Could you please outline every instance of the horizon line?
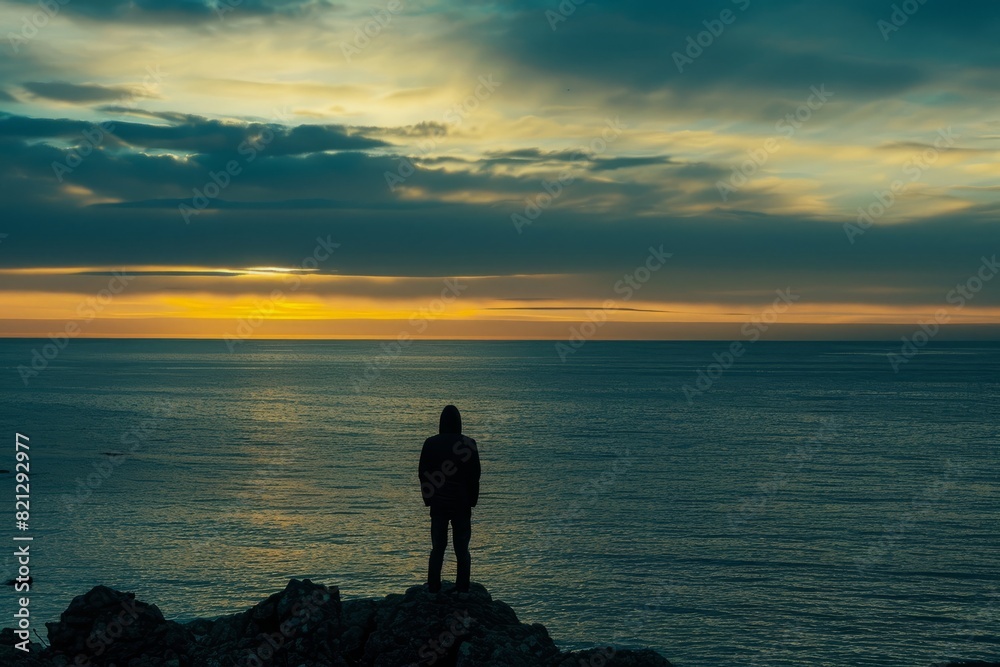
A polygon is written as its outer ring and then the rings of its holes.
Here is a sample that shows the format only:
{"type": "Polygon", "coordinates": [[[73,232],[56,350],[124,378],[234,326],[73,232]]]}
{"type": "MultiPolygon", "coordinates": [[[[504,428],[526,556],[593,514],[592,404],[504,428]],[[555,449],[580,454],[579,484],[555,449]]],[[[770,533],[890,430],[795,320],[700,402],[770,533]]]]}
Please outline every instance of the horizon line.
{"type": "MultiPolygon", "coordinates": [[[[364,342],[395,341],[399,338],[395,336],[375,337],[320,337],[254,336],[242,339],[232,338],[241,342],[269,341],[284,342],[364,342]]],[[[228,341],[227,337],[213,336],[111,335],[100,336],[80,336],[70,339],[99,341],[114,340],[187,341],[228,341]]],[[[773,343],[780,342],[803,343],[899,343],[899,338],[788,338],[777,336],[772,338],[762,337],[752,343],[773,343]]],[[[566,342],[567,338],[510,338],[468,337],[421,337],[408,339],[410,343],[421,342],[566,342]]],[[[672,342],[705,342],[738,341],[745,339],[728,337],[706,337],[702,338],[586,338],[586,342],[609,343],[632,342],[649,343],[672,342]]],[[[953,338],[936,341],[946,343],[1000,343],[1000,335],[996,338],[953,338]]],[[[0,341],[31,340],[51,340],[51,336],[27,335],[23,336],[0,336],[0,341]]]]}

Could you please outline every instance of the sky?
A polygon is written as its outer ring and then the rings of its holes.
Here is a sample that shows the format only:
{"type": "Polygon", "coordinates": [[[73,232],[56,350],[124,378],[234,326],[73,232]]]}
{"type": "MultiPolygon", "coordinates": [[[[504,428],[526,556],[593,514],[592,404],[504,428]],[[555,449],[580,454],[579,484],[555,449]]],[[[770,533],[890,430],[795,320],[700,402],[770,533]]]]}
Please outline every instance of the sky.
{"type": "Polygon", "coordinates": [[[1000,280],[993,281],[1000,244],[1000,87],[1000,11],[995,2],[724,0],[689,2],[375,0],[361,3],[318,0],[0,0],[0,336],[49,336],[567,339],[584,324],[594,338],[728,338],[761,321],[793,338],[881,338],[940,324],[957,337],[1000,338],[1000,280]]]}

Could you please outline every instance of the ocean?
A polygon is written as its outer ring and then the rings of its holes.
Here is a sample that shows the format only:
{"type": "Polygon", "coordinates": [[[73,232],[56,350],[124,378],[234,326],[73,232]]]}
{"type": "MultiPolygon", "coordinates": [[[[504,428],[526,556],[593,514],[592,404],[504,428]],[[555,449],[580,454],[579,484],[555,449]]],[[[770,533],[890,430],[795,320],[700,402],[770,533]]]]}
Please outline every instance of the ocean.
{"type": "MultiPolygon", "coordinates": [[[[133,592],[178,621],[239,612],[298,577],[338,586],[344,598],[384,596],[423,582],[430,545],[428,513],[421,500],[416,471],[421,442],[436,431],[440,408],[451,402],[461,409],[467,434],[478,440],[483,468],[481,499],[473,514],[472,578],[513,607],[523,621],[543,623],[564,650],[606,644],[654,648],[680,667],[706,665],[928,665],[953,657],[1000,660],[1000,461],[997,454],[1000,344],[932,342],[894,369],[890,359],[900,342],[756,342],[729,364],[726,342],[588,342],[562,360],[553,342],[418,342],[400,351],[378,341],[243,341],[231,352],[223,341],[77,340],[36,365],[37,374],[23,380],[18,371],[47,340],[0,340],[2,424],[8,452],[0,462],[10,535],[31,535],[32,626],[56,619],[72,598],[99,584],[133,592]],[[14,432],[30,436],[30,528],[22,534],[14,524],[14,432]]],[[[3,627],[13,627],[17,593],[0,594],[3,627]]],[[[12,546],[4,550],[2,578],[17,576],[12,546]]],[[[448,552],[444,576],[454,577],[454,556],[448,552]]]]}

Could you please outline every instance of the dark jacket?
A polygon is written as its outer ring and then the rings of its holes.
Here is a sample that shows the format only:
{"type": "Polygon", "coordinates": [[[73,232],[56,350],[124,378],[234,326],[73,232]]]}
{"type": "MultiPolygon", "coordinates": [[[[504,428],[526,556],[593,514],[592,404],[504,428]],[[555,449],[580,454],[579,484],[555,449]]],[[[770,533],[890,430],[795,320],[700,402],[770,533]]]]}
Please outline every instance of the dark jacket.
{"type": "Polygon", "coordinates": [[[462,434],[460,417],[455,409],[454,414],[442,414],[440,433],[425,440],[421,453],[418,472],[424,504],[432,508],[432,514],[441,511],[464,511],[476,505],[478,501],[481,466],[476,440],[462,434]]]}

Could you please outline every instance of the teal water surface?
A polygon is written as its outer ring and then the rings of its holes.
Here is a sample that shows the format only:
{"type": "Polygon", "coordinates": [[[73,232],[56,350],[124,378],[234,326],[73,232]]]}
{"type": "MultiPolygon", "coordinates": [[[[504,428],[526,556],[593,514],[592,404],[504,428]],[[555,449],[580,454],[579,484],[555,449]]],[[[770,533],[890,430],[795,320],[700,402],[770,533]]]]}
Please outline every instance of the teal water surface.
{"type": "MultiPolygon", "coordinates": [[[[241,611],[298,576],[340,586],[344,598],[382,596],[423,581],[429,547],[429,522],[415,474],[419,449],[446,403],[458,405],[483,458],[482,493],[473,521],[473,578],[515,609],[523,621],[543,623],[564,649],[603,644],[653,647],[678,665],[927,665],[951,657],[1000,659],[1000,466],[997,454],[1000,345],[934,343],[895,373],[886,357],[899,343],[757,343],[721,375],[709,367],[725,342],[589,342],[563,363],[551,342],[417,342],[393,358],[376,341],[324,342],[246,341],[231,353],[222,341],[74,341],[25,385],[16,372],[45,341],[0,340],[2,423],[12,470],[14,432],[31,437],[32,617],[36,627],[55,619],[71,598],[99,583],[131,591],[179,620],[241,611]],[[718,377],[692,394],[700,369],[718,377]]],[[[11,626],[16,595],[3,596],[4,626],[11,626]]],[[[4,487],[13,509],[13,474],[6,473],[4,487]]],[[[15,576],[14,556],[6,555],[4,578],[15,576]]],[[[450,553],[445,575],[455,573],[450,553]]]]}

